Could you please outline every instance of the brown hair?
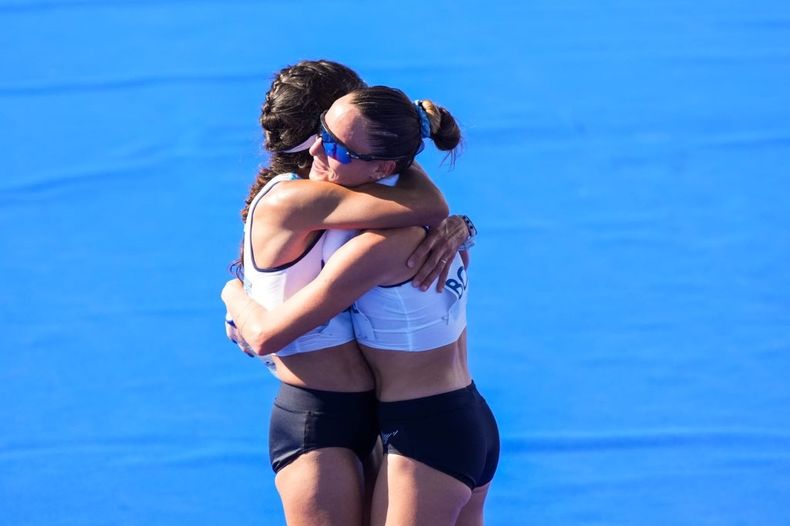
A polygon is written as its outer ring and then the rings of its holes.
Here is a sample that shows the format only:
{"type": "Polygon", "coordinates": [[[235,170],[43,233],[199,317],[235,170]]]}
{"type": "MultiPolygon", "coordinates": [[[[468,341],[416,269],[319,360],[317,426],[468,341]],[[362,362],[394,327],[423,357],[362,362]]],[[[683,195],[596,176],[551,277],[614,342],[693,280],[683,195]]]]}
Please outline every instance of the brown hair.
{"type": "MultiPolygon", "coordinates": [[[[366,86],[357,73],[342,64],[326,60],[312,61],[302,61],[294,65],[284,67],[275,75],[262,107],[259,119],[264,135],[264,147],[270,154],[269,167],[260,167],[257,176],[250,188],[241,213],[242,221],[246,221],[251,202],[269,180],[281,173],[299,173],[303,177],[313,161],[308,150],[291,153],[283,152],[300,144],[318,131],[320,114],[328,109],[334,101],[354,90],[366,86]]],[[[242,242],[239,258],[231,264],[231,271],[239,277],[243,274],[243,259],[244,247],[242,242]]]]}
{"type": "Polygon", "coordinates": [[[384,86],[374,86],[353,90],[351,103],[357,107],[362,115],[369,123],[369,135],[374,150],[371,154],[391,158],[397,158],[396,173],[410,166],[422,145],[420,105],[426,114],[430,123],[430,137],[439,150],[448,151],[453,163],[457,148],[461,142],[461,131],[455,119],[448,110],[428,100],[423,100],[418,103],[413,102],[400,90],[384,86]]]}

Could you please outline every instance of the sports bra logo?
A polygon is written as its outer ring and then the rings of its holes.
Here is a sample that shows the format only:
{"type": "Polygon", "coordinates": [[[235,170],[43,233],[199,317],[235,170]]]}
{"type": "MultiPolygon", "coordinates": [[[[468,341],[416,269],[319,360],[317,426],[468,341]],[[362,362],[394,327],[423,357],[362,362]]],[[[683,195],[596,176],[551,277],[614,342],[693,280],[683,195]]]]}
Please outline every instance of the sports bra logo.
{"type": "Polygon", "coordinates": [[[467,288],[467,278],[466,271],[464,266],[460,266],[458,270],[456,275],[457,279],[453,278],[449,278],[445,283],[446,288],[452,291],[457,297],[460,300],[467,288]]]}

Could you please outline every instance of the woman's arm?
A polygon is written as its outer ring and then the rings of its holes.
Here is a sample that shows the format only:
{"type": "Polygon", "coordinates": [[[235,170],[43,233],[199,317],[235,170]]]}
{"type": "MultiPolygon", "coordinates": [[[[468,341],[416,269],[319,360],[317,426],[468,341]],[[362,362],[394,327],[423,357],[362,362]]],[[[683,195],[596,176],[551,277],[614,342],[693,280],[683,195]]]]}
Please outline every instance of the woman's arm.
{"type": "Polygon", "coordinates": [[[324,323],[348,307],[358,298],[374,286],[399,280],[406,274],[413,272],[406,265],[406,258],[425,234],[421,228],[408,228],[375,232],[364,232],[343,245],[329,260],[318,276],[310,283],[274,309],[267,311],[248,296],[239,281],[234,279],[228,282],[222,292],[222,298],[242,338],[256,354],[263,355],[277,351],[303,334],[324,323]]]}
{"type": "Polygon", "coordinates": [[[267,216],[295,231],[309,231],[329,228],[350,229],[390,228],[419,225],[436,225],[448,216],[449,208],[442,194],[419,166],[413,166],[401,175],[396,186],[392,187],[374,183],[359,186],[352,189],[328,182],[299,180],[280,183],[272,195],[261,203],[267,216]]]}

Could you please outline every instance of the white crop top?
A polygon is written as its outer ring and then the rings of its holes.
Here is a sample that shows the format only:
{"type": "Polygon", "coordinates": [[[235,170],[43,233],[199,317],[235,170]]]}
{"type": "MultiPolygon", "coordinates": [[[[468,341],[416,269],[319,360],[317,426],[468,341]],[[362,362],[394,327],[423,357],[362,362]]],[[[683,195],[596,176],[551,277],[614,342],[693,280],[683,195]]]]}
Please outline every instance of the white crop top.
{"type": "Polygon", "coordinates": [[[456,254],[443,291],[438,294],[435,281],[426,292],[412,285],[410,280],[400,285],[375,287],[358,299],[352,307],[352,318],[357,341],[367,347],[399,351],[426,351],[455,342],[460,336],[466,326],[466,312],[468,288],[467,274],[460,255],[456,254]]]}
{"type": "MultiPolygon", "coordinates": [[[[346,241],[357,232],[326,230],[294,261],[274,268],[260,268],[255,263],[251,240],[254,212],[259,200],[279,182],[298,179],[297,174],[281,174],[270,180],[260,191],[251,202],[244,230],[244,281],[245,289],[251,298],[268,310],[273,309],[309,283],[319,274],[325,260],[346,241]]],[[[349,312],[344,311],[331,319],[326,323],[304,334],[276,353],[279,357],[314,351],[342,344],[353,340],[354,336],[349,312]]],[[[273,361],[264,355],[263,359],[270,367],[273,361]]]]}

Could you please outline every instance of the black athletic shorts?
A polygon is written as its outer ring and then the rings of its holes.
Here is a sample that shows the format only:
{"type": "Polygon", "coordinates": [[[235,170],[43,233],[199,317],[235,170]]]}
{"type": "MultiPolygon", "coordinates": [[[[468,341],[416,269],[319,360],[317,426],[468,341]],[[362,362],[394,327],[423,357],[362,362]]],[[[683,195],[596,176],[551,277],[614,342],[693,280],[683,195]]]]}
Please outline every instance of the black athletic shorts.
{"type": "Polygon", "coordinates": [[[269,440],[269,451],[271,464],[275,473],[293,461],[301,454],[313,450],[330,447],[337,447],[350,449],[363,461],[367,458],[375,444],[378,432],[376,417],[377,402],[373,391],[347,393],[309,389],[282,383],[274,402],[270,421],[269,440]]]}
{"type": "Polygon", "coordinates": [[[379,403],[379,423],[385,453],[394,453],[416,460],[457,479],[473,489],[484,485],[492,480],[498,463],[500,444],[497,424],[489,407],[472,382],[468,387],[446,393],[412,400],[379,403]]]}

